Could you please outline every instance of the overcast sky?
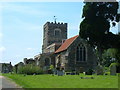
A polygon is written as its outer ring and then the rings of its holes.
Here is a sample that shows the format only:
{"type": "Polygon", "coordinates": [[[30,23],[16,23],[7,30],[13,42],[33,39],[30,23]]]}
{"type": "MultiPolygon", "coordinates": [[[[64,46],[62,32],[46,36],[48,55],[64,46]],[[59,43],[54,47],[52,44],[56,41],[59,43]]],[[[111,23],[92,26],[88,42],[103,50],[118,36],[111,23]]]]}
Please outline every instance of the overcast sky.
{"type": "MultiPolygon", "coordinates": [[[[5,2],[0,5],[0,29],[0,60],[1,62],[5,62],[7,63],[11,61],[13,65],[19,63],[17,62],[23,61],[23,58],[33,58],[33,57],[41,52],[41,48],[43,43],[43,25],[48,21],[52,22],[54,21],[53,16],[56,16],[57,18],[57,22],[69,23],[68,24],[68,38],[79,34],[79,27],[80,23],[82,20],[82,11],[84,3],[82,2],[39,2],[5,2]]],[[[118,29],[118,26],[112,28],[112,32],[117,33],[118,29]]]]}

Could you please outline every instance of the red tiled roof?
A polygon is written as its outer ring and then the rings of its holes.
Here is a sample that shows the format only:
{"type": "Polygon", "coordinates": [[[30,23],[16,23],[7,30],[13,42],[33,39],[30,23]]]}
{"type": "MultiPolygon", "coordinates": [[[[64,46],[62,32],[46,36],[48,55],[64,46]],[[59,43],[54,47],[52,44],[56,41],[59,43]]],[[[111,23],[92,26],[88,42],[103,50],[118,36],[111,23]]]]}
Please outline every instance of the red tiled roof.
{"type": "Polygon", "coordinates": [[[73,42],[79,35],[77,35],[73,37],[66,40],[65,41],[65,42],[58,48],[59,49],[54,52],[56,53],[66,50],[73,42]]]}

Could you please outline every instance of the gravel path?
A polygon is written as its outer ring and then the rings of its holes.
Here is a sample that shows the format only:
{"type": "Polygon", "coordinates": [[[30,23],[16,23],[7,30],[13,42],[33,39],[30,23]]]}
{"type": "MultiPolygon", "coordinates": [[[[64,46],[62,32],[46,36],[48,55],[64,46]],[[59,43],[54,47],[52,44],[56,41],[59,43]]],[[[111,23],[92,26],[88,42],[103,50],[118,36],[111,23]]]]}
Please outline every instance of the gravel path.
{"type": "Polygon", "coordinates": [[[3,89],[4,90],[4,88],[16,88],[20,89],[22,87],[19,86],[14,82],[8,78],[4,77],[5,76],[0,76],[0,90],[3,89]]]}

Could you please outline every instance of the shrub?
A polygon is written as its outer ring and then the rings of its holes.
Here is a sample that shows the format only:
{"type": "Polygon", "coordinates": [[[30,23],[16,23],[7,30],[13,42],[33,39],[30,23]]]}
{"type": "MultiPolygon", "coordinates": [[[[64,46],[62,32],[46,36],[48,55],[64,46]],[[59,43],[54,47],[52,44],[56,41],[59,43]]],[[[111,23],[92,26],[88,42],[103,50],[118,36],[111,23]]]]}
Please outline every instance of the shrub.
{"type": "Polygon", "coordinates": [[[53,70],[54,68],[54,66],[52,65],[50,65],[50,70],[53,70]]]}
{"type": "Polygon", "coordinates": [[[104,75],[110,75],[110,72],[105,72],[104,75]]]}
{"type": "Polygon", "coordinates": [[[109,67],[104,67],[104,69],[107,73],[109,71],[109,67]]]}
{"type": "Polygon", "coordinates": [[[88,75],[92,75],[93,71],[92,69],[88,69],[88,71],[84,74],[88,75]]]}
{"type": "Polygon", "coordinates": [[[120,66],[120,63],[110,63],[112,64],[108,67],[110,67],[115,65],[116,66],[120,66]]]}
{"type": "Polygon", "coordinates": [[[50,67],[47,71],[48,74],[53,74],[54,66],[52,65],[50,65],[50,67]]]}
{"type": "Polygon", "coordinates": [[[26,65],[22,67],[19,68],[18,71],[19,74],[25,74],[29,75],[38,74],[43,74],[43,72],[40,67],[32,65],[33,64],[30,64],[26,65]]]}
{"type": "Polygon", "coordinates": [[[49,74],[53,74],[53,72],[50,68],[49,70],[47,70],[48,75],[49,74]]]}

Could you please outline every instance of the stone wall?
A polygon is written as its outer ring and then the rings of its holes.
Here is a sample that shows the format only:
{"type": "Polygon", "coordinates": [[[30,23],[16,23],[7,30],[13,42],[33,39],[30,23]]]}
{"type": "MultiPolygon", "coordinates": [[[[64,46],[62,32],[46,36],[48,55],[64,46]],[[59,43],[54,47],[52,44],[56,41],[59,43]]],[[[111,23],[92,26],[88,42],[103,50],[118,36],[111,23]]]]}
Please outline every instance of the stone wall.
{"type": "Polygon", "coordinates": [[[64,51],[58,54],[56,54],[55,62],[55,66],[57,69],[57,67],[66,69],[66,66],[68,62],[68,52],[66,51],[64,51]],[[59,64],[60,64],[60,65],[59,66],[59,64]]]}
{"type": "Polygon", "coordinates": [[[0,72],[3,73],[7,73],[12,72],[13,68],[12,63],[11,65],[11,61],[10,63],[0,63],[0,72]]]}
{"type": "Polygon", "coordinates": [[[28,64],[36,64],[35,60],[32,58],[29,59],[25,58],[24,57],[24,61],[23,59],[25,65],[28,64]]]}
{"type": "Polygon", "coordinates": [[[41,54],[41,56],[39,62],[39,66],[43,69],[47,67],[48,69],[50,65],[53,65],[55,68],[55,54],[53,53],[45,53],[41,54]],[[50,62],[49,66],[46,66],[45,63],[46,58],[47,58],[51,61],[50,62]]]}
{"type": "Polygon", "coordinates": [[[54,43],[50,45],[45,49],[44,48],[44,53],[51,53],[56,51],[61,45],[61,43],[54,43]]]}
{"type": "Polygon", "coordinates": [[[81,68],[83,71],[87,71],[89,69],[94,69],[97,65],[97,57],[96,57],[92,47],[90,47],[90,45],[84,40],[79,37],[68,47],[69,48],[65,51],[61,52],[56,55],[56,66],[57,68],[57,64],[59,61],[60,59],[60,64],[62,67],[62,63],[63,64],[66,71],[70,71],[74,70],[79,71],[81,68]],[[76,59],[76,50],[78,45],[82,43],[85,47],[86,49],[86,61],[81,61],[77,62],[76,59]]]}
{"type": "Polygon", "coordinates": [[[69,54],[68,55],[68,67],[69,67],[74,70],[80,70],[78,69],[83,68],[83,71],[87,71],[88,69],[92,69],[96,67],[97,65],[97,56],[96,58],[94,51],[93,53],[93,48],[84,40],[79,37],[74,41],[75,42],[71,44],[71,45],[68,49],[69,54]],[[86,49],[86,61],[82,61],[78,62],[76,60],[76,50],[78,45],[82,43],[85,47],[86,49]]]}
{"type": "Polygon", "coordinates": [[[42,52],[45,53],[44,50],[50,45],[54,43],[62,43],[62,40],[67,39],[67,23],[56,23],[50,22],[52,23],[48,22],[44,25],[43,30],[44,33],[43,40],[42,52]],[[59,34],[61,35],[55,35],[55,31],[59,31],[59,34]]]}

